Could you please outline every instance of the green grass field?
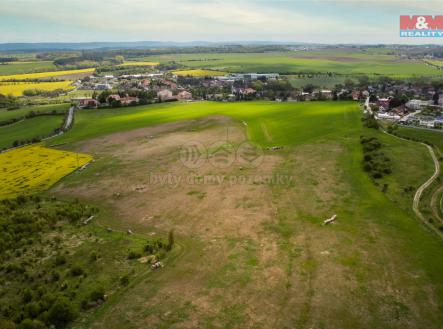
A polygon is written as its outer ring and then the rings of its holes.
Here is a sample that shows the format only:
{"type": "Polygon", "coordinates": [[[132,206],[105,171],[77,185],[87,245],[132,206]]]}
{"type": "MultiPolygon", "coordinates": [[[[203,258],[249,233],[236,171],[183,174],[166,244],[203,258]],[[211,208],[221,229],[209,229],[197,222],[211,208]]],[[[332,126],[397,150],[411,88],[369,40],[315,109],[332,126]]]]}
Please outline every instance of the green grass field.
{"type": "Polygon", "coordinates": [[[66,104],[47,105],[27,107],[12,110],[0,109],[0,122],[5,121],[16,118],[21,118],[25,116],[32,111],[36,113],[50,113],[53,111],[62,112],[66,112],[69,108],[70,104],[64,103],[66,104]]]}
{"type": "Polygon", "coordinates": [[[207,69],[231,72],[264,72],[295,73],[302,72],[306,73],[327,72],[332,72],[345,75],[355,74],[380,75],[400,77],[421,76],[441,76],[441,71],[422,62],[414,62],[398,58],[392,55],[375,54],[365,52],[351,53],[338,50],[336,51],[310,52],[257,53],[253,54],[185,54],[167,55],[143,58],[147,60],[157,61],[163,63],[174,61],[191,69],[207,69]]]}
{"type": "Polygon", "coordinates": [[[405,136],[411,138],[416,138],[416,139],[430,142],[434,145],[440,150],[441,154],[443,154],[443,131],[433,131],[422,129],[416,129],[404,127],[399,127],[398,132],[400,136],[405,136]]]}
{"type": "MultiPolygon", "coordinates": [[[[125,131],[142,127],[182,120],[188,120],[210,115],[223,114],[248,123],[248,134],[251,139],[264,145],[290,145],[315,139],[319,135],[335,135],[344,133],[336,129],[341,125],[341,119],[348,116],[357,118],[359,114],[355,110],[356,106],[353,102],[343,103],[332,102],[314,103],[309,106],[302,104],[280,104],[273,102],[258,102],[229,104],[213,102],[199,102],[186,104],[164,104],[142,107],[115,109],[110,109],[102,111],[79,111],[76,116],[76,123],[74,127],[68,134],[55,138],[53,142],[72,142],[120,131],[125,131]],[[272,131],[272,138],[262,129],[263,125],[272,131]],[[308,132],[302,129],[307,125],[312,125],[308,132]]],[[[349,126],[350,131],[356,131],[358,127],[349,126]]]]}
{"type": "Polygon", "coordinates": [[[10,75],[23,74],[40,72],[56,70],[56,66],[52,62],[48,61],[36,61],[34,62],[15,62],[12,64],[0,64],[0,75],[10,75]]]}
{"type": "Polygon", "coordinates": [[[301,88],[309,84],[322,88],[334,88],[338,84],[343,84],[347,79],[356,80],[351,78],[353,76],[332,76],[330,77],[326,75],[319,75],[321,76],[303,77],[293,76],[289,76],[289,81],[293,87],[297,88],[301,88]]]}
{"type": "MultiPolygon", "coordinates": [[[[81,175],[70,175],[54,190],[57,194],[81,197],[109,210],[111,215],[100,218],[103,225],[125,229],[131,227],[143,234],[175,226],[182,251],[160,272],[154,273],[75,326],[79,328],[140,328],[149,323],[154,327],[303,328],[440,328],[443,320],[443,243],[423,226],[410,209],[412,194],[401,194],[402,188],[409,185],[416,186],[427,179],[432,171],[426,149],[362,127],[358,104],[350,102],[276,103],[266,102],[225,103],[200,102],[187,104],[164,104],[141,107],[77,112],[74,129],[48,143],[67,143],[66,148],[82,150],[88,146],[98,161],[81,175]],[[145,138],[153,132],[135,135],[128,141],[121,140],[122,132],[171,122],[203,118],[209,115],[222,115],[234,118],[234,124],[228,125],[233,136],[238,129],[244,129],[249,139],[262,146],[285,146],[280,152],[265,151],[265,155],[278,162],[271,167],[273,175],[292,175],[295,179],[289,187],[276,184],[226,187],[198,186],[187,189],[151,186],[146,193],[137,193],[130,187],[145,184],[149,173],[177,172],[175,150],[170,147],[198,137],[204,141],[218,124],[192,123],[189,127],[155,135],[153,140],[145,138]],[[358,136],[362,135],[379,137],[383,144],[383,150],[394,162],[394,173],[375,184],[362,169],[362,151],[358,136]],[[339,216],[336,225],[322,226],[322,221],[335,213],[339,216]],[[382,183],[390,183],[387,192],[380,191],[382,183]],[[147,222],[137,218],[150,215],[154,218],[147,222]],[[117,137],[105,136],[118,131],[117,137]],[[165,201],[165,211],[158,213],[165,201]],[[104,140],[90,140],[99,137],[104,140]]],[[[228,175],[264,174],[268,167],[260,167],[256,170],[232,168],[228,175]]],[[[226,136],[225,125],[220,125],[220,136],[226,136]]],[[[217,173],[212,167],[208,173],[217,173]]]]}
{"type": "Polygon", "coordinates": [[[48,116],[40,116],[22,121],[6,126],[0,127],[0,148],[7,148],[12,147],[13,142],[17,140],[22,141],[30,140],[35,137],[44,138],[52,135],[55,129],[61,127],[64,119],[64,115],[50,115],[48,116]]]}

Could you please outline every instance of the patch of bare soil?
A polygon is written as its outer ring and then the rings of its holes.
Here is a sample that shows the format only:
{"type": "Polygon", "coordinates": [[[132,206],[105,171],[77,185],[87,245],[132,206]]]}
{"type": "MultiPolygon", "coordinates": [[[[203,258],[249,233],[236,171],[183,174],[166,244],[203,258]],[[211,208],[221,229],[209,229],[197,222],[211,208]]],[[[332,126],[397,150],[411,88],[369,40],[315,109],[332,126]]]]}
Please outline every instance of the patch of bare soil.
{"type": "Polygon", "coordinates": [[[98,161],[84,172],[100,165],[102,169],[82,180],[82,173],[75,177],[75,184],[61,183],[54,189],[57,193],[101,202],[117,218],[119,227],[140,232],[164,233],[173,228],[184,251],[180,257],[131,289],[114,307],[98,318],[93,328],[124,328],[128,323],[137,328],[164,326],[187,328],[218,327],[247,328],[352,328],[375,327],[372,319],[381,319],[393,328],[414,327],[423,312],[414,302],[415,290],[402,287],[413,287],[415,278],[396,271],[395,266],[384,266],[392,260],[400,268],[403,263],[379,232],[364,225],[359,233],[355,222],[368,220],[359,217],[358,204],[352,205],[352,191],[338,160],[345,150],[339,143],[327,143],[297,146],[294,150],[265,151],[261,164],[257,167],[244,165],[235,161],[229,166],[214,165],[214,158],[208,155],[198,168],[189,168],[182,162],[180,147],[189,142],[198,142],[212,152],[215,143],[230,144],[234,149],[246,139],[244,128],[241,124],[225,117],[210,117],[193,121],[174,123],[101,137],[76,145],[79,151],[93,154],[98,161]],[[288,185],[266,179],[284,174],[292,179],[288,185]],[[339,214],[336,224],[322,226],[322,221],[335,213],[339,214]],[[117,167],[111,170],[106,167],[106,161],[117,162],[117,167]]]}

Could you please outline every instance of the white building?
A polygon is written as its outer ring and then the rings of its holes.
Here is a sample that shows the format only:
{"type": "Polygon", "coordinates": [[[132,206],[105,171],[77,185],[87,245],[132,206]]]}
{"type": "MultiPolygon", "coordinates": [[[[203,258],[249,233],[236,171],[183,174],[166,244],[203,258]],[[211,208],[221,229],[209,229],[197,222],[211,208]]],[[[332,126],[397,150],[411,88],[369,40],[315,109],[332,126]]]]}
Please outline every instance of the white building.
{"type": "Polygon", "coordinates": [[[409,100],[405,105],[407,108],[415,110],[419,110],[422,107],[430,105],[430,101],[426,101],[417,99],[411,99],[413,100],[409,100]]]}

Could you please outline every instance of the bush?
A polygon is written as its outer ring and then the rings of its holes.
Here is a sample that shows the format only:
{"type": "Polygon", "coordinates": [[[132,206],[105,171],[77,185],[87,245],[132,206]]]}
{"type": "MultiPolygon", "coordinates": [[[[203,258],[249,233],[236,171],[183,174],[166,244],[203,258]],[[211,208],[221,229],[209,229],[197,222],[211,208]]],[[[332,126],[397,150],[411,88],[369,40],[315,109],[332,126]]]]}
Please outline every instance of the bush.
{"type": "Polygon", "coordinates": [[[137,259],[141,257],[141,254],[137,252],[133,251],[130,251],[128,254],[127,258],[130,259],[137,259]]]}
{"type": "Polygon", "coordinates": [[[64,298],[58,298],[49,310],[48,315],[48,321],[57,328],[64,328],[70,322],[75,319],[76,313],[74,308],[72,304],[64,298]]]}
{"type": "Polygon", "coordinates": [[[98,288],[97,288],[91,292],[89,297],[90,301],[96,302],[96,301],[100,300],[104,300],[104,289],[100,287],[98,288]]]}
{"type": "Polygon", "coordinates": [[[35,320],[28,319],[24,319],[20,324],[18,328],[21,329],[43,329],[47,328],[44,323],[41,322],[41,321],[34,319],[35,320]]]}
{"type": "Polygon", "coordinates": [[[76,265],[71,268],[70,272],[72,276],[79,276],[83,274],[84,272],[84,271],[80,266],[76,265]]]}
{"type": "Polygon", "coordinates": [[[124,286],[125,286],[129,284],[129,280],[128,276],[124,276],[120,278],[120,284],[124,286]]]}
{"type": "Polygon", "coordinates": [[[55,259],[55,264],[56,266],[60,266],[66,264],[66,259],[65,257],[61,255],[57,255],[55,259]]]}

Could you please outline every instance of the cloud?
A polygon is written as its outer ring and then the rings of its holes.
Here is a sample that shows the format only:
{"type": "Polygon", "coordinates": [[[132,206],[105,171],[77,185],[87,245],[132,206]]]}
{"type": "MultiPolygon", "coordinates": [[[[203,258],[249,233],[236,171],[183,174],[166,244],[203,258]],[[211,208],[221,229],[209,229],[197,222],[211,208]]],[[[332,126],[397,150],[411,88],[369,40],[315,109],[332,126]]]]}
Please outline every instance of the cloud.
{"type": "MultiPolygon", "coordinates": [[[[399,13],[392,15],[391,23],[385,23],[379,20],[380,13],[395,11],[394,1],[359,1],[355,0],[339,1],[280,1],[276,2],[247,0],[239,1],[227,0],[223,1],[215,0],[202,1],[194,0],[110,0],[106,1],[92,0],[61,1],[49,0],[0,0],[4,4],[0,13],[0,28],[5,31],[0,38],[7,36],[34,41],[53,41],[52,37],[57,34],[59,41],[104,41],[167,40],[187,41],[198,40],[221,41],[256,40],[319,42],[392,42],[398,39],[397,22],[399,13]],[[342,5],[343,11],[337,14],[322,8],[326,4],[342,5]],[[25,22],[33,26],[27,33],[23,26],[25,22]],[[354,23],[359,16],[366,18],[359,24],[354,23]],[[2,18],[8,18],[8,23],[2,24],[2,18]],[[367,24],[368,18],[373,20],[373,24],[367,24]],[[11,22],[17,22],[15,28],[11,22]]],[[[423,10],[424,2],[399,2],[398,10],[423,10]]]]}

